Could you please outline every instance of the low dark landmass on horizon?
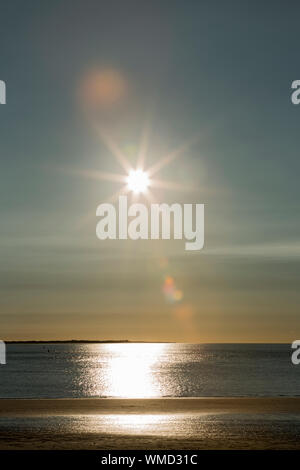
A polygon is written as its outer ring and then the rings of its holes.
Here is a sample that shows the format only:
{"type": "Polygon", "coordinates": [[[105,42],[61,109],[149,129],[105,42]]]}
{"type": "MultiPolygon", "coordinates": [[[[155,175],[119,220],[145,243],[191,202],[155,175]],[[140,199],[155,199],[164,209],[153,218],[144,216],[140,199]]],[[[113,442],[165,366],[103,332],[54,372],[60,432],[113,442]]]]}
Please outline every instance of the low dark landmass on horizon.
{"type": "Polygon", "coordinates": [[[273,345],[282,344],[289,345],[289,342],[238,342],[200,342],[198,343],[182,341],[164,341],[128,340],[87,340],[82,339],[78,340],[2,340],[7,344],[109,344],[113,343],[120,344],[134,344],[136,343],[140,344],[148,343],[150,344],[155,343],[160,344],[164,343],[169,344],[178,344],[182,343],[189,344],[236,344],[234,345],[242,344],[246,345],[265,344],[273,345]]]}
{"type": "Polygon", "coordinates": [[[30,340],[24,341],[20,340],[11,340],[9,341],[5,341],[6,344],[96,344],[119,343],[173,343],[169,341],[142,341],[120,340],[30,340]]]}

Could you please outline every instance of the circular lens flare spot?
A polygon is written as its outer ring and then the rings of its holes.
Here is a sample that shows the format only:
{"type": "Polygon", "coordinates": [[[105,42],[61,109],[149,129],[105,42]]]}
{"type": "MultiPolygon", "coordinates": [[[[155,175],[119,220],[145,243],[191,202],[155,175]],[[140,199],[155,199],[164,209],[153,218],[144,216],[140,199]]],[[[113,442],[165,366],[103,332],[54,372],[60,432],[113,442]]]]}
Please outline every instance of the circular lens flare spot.
{"type": "Polygon", "coordinates": [[[142,193],[146,191],[149,185],[149,178],[147,174],[147,173],[142,170],[131,170],[127,178],[127,181],[128,189],[134,192],[135,193],[142,193]]]}

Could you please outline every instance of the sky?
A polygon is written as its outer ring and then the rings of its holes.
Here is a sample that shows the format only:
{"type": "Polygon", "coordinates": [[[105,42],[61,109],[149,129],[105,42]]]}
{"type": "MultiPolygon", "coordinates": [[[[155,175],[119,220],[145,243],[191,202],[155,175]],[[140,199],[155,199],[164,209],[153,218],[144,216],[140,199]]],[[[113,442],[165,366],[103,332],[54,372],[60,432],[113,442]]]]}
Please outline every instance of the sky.
{"type": "Polygon", "coordinates": [[[300,78],[298,56],[299,4],[295,2],[226,1],[125,1],[67,0],[38,1],[0,0],[0,79],[6,81],[7,105],[0,105],[0,216],[0,336],[2,340],[57,339],[124,339],[146,341],[234,342],[291,342],[300,336],[299,145],[300,107],[291,104],[291,82],[300,78]],[[124,172],[113,150],[98,131],[104,125],[123,154],[134,168],[141,148],[145,148],[145,168],[156,165],[172,151],[183,150],[157,173],[157,177],[172,182],[173,187],[152,189],[157,202],[205,204],[205,245],[202,251],[186,252],[182,240],[99,240],[96,236],[96,208],[120,189],[120,182],[98,178],[100,172],[119,174],[124,172]],[[109,84],[105,93],[97,88],[97,78],[109,84]]]}

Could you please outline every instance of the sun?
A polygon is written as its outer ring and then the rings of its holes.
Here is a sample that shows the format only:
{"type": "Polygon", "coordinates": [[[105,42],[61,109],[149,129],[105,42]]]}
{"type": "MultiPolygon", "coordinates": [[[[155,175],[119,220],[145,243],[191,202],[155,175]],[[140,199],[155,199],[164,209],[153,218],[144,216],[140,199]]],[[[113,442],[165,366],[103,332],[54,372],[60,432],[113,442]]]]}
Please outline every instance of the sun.
{"type": "Polygon", "coordinates": [[[95,120],[91,119],[91,124],[102,142],[116,159],[124,171],[124,173],[120,174],[105,172],[97,170],[72,170],[72,172],[91,179],[102,180],[121,183],[121,188],[109,197],[110,202],[114,200],[120,195],[132,192],[137,200],[140,195],[150,201],[156,201],[155,194],[152,189],[163,189],[179,191],[192,191],[195,189],[190,184],[186,185],[167,180],[157,179],[155,175],[163,168],[168,165],[175,159],[182,156],[187,150],[192,145],[200,138],[198,134],[184,142],[179,147],[172,150],[157,161],[151,166],[145,166],[149,143],[149,132],[150,134],[149,124],[146,124],[142,133],[140,145],[137,154],[137,160],[134,168],[111,134],[108,129],[98,124],[95,120]]]}
{"type": "Polygon", "coordinates": [[[127,178],[127,188],[137,194],[142,193],[144,193],[147,189],[149,185],[149,178],[147,173],[140,169],[136,169],[138,170],[130,170],[129,174],[127,178]]]}

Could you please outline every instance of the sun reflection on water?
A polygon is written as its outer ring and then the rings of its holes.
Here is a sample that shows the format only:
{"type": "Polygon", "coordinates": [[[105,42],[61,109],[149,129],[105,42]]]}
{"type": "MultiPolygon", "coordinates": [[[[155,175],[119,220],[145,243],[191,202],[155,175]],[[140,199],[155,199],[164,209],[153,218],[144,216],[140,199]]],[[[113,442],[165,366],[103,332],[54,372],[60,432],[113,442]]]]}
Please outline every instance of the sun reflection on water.
{"type": "Polygon", "coordinates": [[[133,398],[152,397],[156,397],[161,395],[160,385],[158,380],[155,379],[155,365],[160,362],[166,345],[164,344],[152,344],[137,343],[133,344],[127,344],[125,348],[123,344],[109,344],[105,345],[105,351],[107,354],[108,362],[101,380],[103,386],[104,384],[104,395],[115,397],[133,398]]]}

